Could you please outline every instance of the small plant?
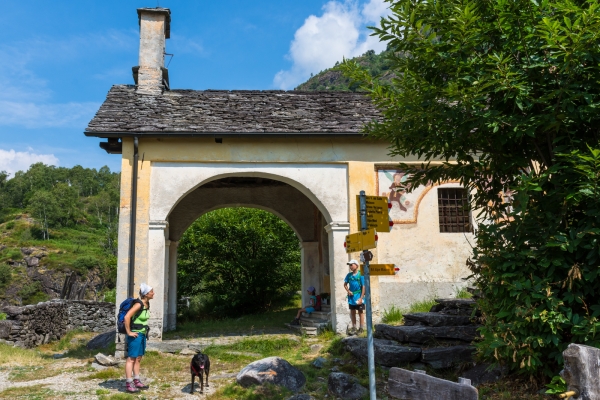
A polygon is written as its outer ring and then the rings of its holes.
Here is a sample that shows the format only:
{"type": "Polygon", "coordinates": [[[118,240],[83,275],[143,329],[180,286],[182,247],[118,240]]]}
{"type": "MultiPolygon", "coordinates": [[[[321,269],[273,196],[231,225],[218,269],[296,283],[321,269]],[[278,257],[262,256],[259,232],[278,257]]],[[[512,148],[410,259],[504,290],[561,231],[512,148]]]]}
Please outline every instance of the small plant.
{"type": "Polygon", "coordinates": [[[403,313],[401,309],[396,307],[397,306],[392,305],[390,309],[385,309],[383,314],[382,321],[383,323],[394,324],[401,324],[403,321],[403,313]]]}
{"type": "Polygon", "coordinates": [[[106,291],[104,295],[104,302],[115,303],[116,303],[116,288],[113,288],[113,289],[106,291]]]}
{"type": "Polygon", "coordinates": [[[37,281],[24,285],[17,294],[21,297],[23,305],[34,304],[48,300],[48,294],[44,293],[40,282],[37,281]]]}
{"type": "Polygon", "coordinates": [[[0,288],[3,288],[7,286],[11,283],[12,279],[12,271],[10,266],[6,264],[0,264],[0,288]]]}
{"type": "Polygon", "coordinates": [[[420,301],[419,301],[412,304],[409,309],[409,313],[428,312],[429,312],[434,305],[437,304],[434,299],[428,299],[420,301]]]}
{"type": "Polygon", "coordinates": [[[461,288],[456,292],[456,296],[454,296],[458,299],[468,299],[472,298],[472,294],[464,287],[462,288],[461,288]]]}
{"type": "Polygon", "coordinates": [[[560,376],[554,376],[550,383],[549,383],[545,386],[549,388],[545,393],[548,394],[559,394],[563,393],[567,391],[567,385],[565,380],[560,376]]]}
{"type": "Polygon", "coordinates": [[[6,320],[7,318],[7,314],[5,313],[0,313],[0,320],[6,320]]]}
{"type": "Polygon", "coordinates": [[[7,222],[5,226],[7,230],[10,230],[14,228],[15,224],[15,222],[13,221],[7,222]]]}

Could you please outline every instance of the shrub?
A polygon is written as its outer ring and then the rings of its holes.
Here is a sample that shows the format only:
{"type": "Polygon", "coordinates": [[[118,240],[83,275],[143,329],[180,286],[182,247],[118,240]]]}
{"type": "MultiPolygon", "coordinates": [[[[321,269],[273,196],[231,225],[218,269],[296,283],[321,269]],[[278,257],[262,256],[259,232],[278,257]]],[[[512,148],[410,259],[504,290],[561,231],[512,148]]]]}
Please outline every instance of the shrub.
{"type": "Polygon", "coordinates": [[[17,294],[21,297],[23,305],[34,304],[40,302],[47,301],[49,298],[47,294],[43,292],[43,289],[41,283],[37,281],[24,285],[17,294]]]}
{"type": "Polygon", "coordinates": [[[12,279],[12,270],[10,266],[6,264],[0,264],[0,288],[3,288],[7,286],[11,283],[12,279]]]}
{"type": "Polygon", "coordinates": [[[6,320],[7,318],[7,314],[5,313],[0,313],[0,320],[6,320]]]}
{"type": "Polygon", "coordinates": [[[101,265],[100,261],[96,258],[92,256],[81,256],[76,259],[73,264],[73,269],[84,275],[89,271],[101,265]]]}
{"type": "Polygon", "coordinates": [[[7,230],[10,230],[14,228],[15,224],[15,222],[13,221],[7,222],[5,226],[7,230]]]}

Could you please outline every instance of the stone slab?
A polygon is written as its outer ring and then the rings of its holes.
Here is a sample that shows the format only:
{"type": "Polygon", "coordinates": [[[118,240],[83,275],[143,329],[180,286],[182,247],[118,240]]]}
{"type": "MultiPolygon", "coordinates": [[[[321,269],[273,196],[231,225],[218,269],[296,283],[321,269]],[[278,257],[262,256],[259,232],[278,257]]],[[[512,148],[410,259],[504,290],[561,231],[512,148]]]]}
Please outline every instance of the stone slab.
{"type": "Polygon", "coordinates": [[[424,363],[435,369],[450,368],[454,363],[469,362],[473,361],[473,355],[475,352],[475,347],[468,345],[457,345],[459,346],[440,347],[425,349],[422,350],[421,360],[424,363]]]}
{"type": "Polygon", "coordinates": [[[424,312],[420,313],[404,314],[404,326],[411,326],[422,325],[435,327],[442,326],[458,326],[471,324],[471,318],[468,316],[443,314],[434,312],[424,312]]]}
{"type": "Polygon", "coordinates": [[[472,342],[478,335],[478,326],[474,325],[464,326],[435,327],[421,326],[395,326],[384,324],[377,324],[375,327],[375,336],[378,338],[394,340],[403,343],[412,343],[423,344],[441,342],[472,342]]]}
{"type": "Polygon", "coordinates": [[[399,368],[391,368],[388,381],[388,391],[390,395],[396,398],[407,400],[478,400],[478,393],[477,389],[470,385],[457,383],[434,377],[421,373],[406,370],[399,368]]]}
{"type": "MultiPolygon", "coordinates": [[[[379,339],[374,339],[373,342],[375,353],[375,363],[382,366],[391,367],[399,366],[406,363],[414,361],[420,358],[421,354],[421,349],[416,347],[403,346],[396,342],[391,340],[379,339]]],[[[367,346],[367,338],[348,337],[342,340],[345,349],[361,361],[366,362],[368,357],[367,346]]]]}
{"type": "Polygon", "coordinates": [[[583,345],[571,343],[563,353],[564,367],[560,374],[567,383],[567,391],[574,391],[578,393],[577,400],[595,400],[600,399],[600,381],[598,378],[600,375],[600,349],[583,345]]]}

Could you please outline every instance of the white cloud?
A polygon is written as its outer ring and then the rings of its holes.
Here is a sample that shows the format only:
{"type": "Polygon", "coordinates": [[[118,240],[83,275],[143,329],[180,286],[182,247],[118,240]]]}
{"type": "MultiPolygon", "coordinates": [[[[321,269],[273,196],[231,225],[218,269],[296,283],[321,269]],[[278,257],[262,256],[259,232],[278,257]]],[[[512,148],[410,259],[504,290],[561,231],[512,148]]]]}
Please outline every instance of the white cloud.
{"type": "Polygon", "coordinates": [[[311,73],[316,73],[324,69],[332,67],[336,61],[341,61],[344,57],[349,58],[360,55],[369,50],[382,51],[387,46],[375,37],[369,36],[370,32],[365,26],[378,23],[380,18],[388,13],[387,4],[382,0],[369,0],[361,9],[356,1],[347,0],[343,2],[332,0],[323,7],[323,15],[319,16],[312,15],[307,18],[304,23],[296,32],[290,47],[289,58],[292,62],[292,67],[288,70],[279,71],[274,78],[274,84],[281,89],[290,89],[308,78],[311,73]]]}
{"type": "Polygon", "coordinates": [[[15,172],[27,170],[33,164],[39,162],[49,165],[59,165],[59,159],[52,154],[35,154],[32,149],[22,152],[18,152],[13,149],[7,151],[7,150],[0,149],[0,171],[5,171],[9,173],[9,176],[13,176],[15,172]]]}

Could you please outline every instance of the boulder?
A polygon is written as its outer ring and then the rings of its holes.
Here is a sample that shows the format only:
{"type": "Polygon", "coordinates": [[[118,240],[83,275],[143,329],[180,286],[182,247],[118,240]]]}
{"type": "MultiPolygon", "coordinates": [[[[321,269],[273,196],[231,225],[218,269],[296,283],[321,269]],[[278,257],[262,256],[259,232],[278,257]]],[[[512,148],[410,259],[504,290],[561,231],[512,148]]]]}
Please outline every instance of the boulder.
{"type": "Polygon", "coordinates": [[[12,328],[13,325],[11,321],[5,320],[0,320],[0,339],[8,339],[10,335],[12,328]]]}
{"type": "Polygon", "coordinates": [[[369,391],[358,383],[358,379],[351,375],[340,372],[333,372],[329,374],[328,383],[328,390],[331,395],[337,398],[341,398],[343,400],[349,400],[360,399],[367,395],[369,391]]]}
{"type": "Polygon", "coordinates": [[[471,380],[473,386],[478,386],[484,383],[490,383],[495,382],[501,379],[507,372],[507,368],[498,366],[493,367],[489,364],[485,363],[480,363],[463,373],[461,377],[471,380]]]}
{"type": "Polygon", "coordinates": [[[35,267],[39,266],[39,263],[40,259],[36,257],[25,257],[24,259],[27,264],[28,267],[35,267]]]}
{"type": "Polygon", "coordinates": [[[262,385],[267,383],[285,387],[293,392],[296,392],[305,385],[306,379],[303,373],[285,360],[279,357],[269,357],[251,363],[241,370],[236,377],[237,383],[244,387],[248,387],[252,385],[262,385]]]}
{"type": "Polygon", "coordinates": [[[443,314],[434,312],[421,312],[423,313],[404,314],[404,325],[407,326],[423,325],[436,327],[441,326],[454,326],[469,325],[472,319],[468,316],[443,314]]]}
{"type": "Polygon", "coordinates": [[[116,341],[116,332],[113,328],[113,330],[102,333],[98,335],[93,338],[87,343],[86,348],[90,350],[101,349],[106,348],[116,341]]]}
{"type": "Polygon", "coordinates": [[[398,368],[391,368],[389,372],[388,387],[388,392],[392,397],[407,400],[478,400],[478,391],[468,381],[463,379],[460,383],[457,383],[426,375],[423,371],[410,371],[398,368]]]}
{"type": "Polygon", "coordinates": [[[404,343],[416,343],[420,344],[435,343],[443,341],[452,343],[461,341],[466,342],[472,342],[478,335],[477,331],[478,326],[474,325],[464,326],[435,327],[421,326],[394,326],[383,324],[377,324],[375,327],[376,331],[375,336],[379,338],[389,339],[404,343]]]}
{"type": "Polygon", "coordinates": [[[600,381],[598,377],[600,374],[600,364],[598,361],[600,358],[600,349],[584,345],[571,343],[563,352],[564,368],[560,374],[567,384],[567,390],[576,392],[575,398],[579,400],[595,400],[600,398],[600,381]]]}
{"type": "Polygon", "coordinates": [[[476,347],[467,345],[459,345],[457,346],[443,347],[431,348],[422,350],[422,361],[435,369],[447,368],[451,367],[454,363],[467,362],[473,361],[473,355],[476,347]]]}
{"type": "MultiPolygon", "coordinates": [[[[400,365],[417,360],[421,355],[421,349],[414,347],[404,346],[392,340],[378,339],[374,339],[373,342],[375,353],[375,363],[384,366],[391,367],[400,365]]],[[[366,362],[368,357],[367,346],[367,338],[348,337],[342,340],[345,349],[358,359],[366,362]]]]}
{"type": "Polygon", "coordinates": [[[315,359],[312,364],[314,367],[319,369],[323,367],[327,361],[326,359],[322,357],[319,357],[315,359]]]}
{"type": "Polygon", "coordinates": [[[96,362],[101,365],[106,366],[113,366],[118,364],[118,360],[117,360],[111,356],[108,356],[101,353],[98,353],[95,357],[96,362]]]}
{"type": "Polygon", "coordinates": [[[316,400],[315,398],[310,395],[306,394],[299,394],[288,398],[287,400],[316,400]]]}

